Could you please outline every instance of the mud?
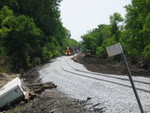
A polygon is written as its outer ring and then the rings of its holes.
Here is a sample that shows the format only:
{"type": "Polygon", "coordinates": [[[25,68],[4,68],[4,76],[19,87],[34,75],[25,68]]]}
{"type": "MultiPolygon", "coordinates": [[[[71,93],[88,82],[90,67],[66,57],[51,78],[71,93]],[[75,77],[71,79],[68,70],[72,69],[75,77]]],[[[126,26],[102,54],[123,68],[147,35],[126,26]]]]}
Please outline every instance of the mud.
{"type": "MultiPolygon", "coordinates": [[[[103,73],[108,74],[124,75],[127,75],[126,67],[125,67],[123,62],[112,61],[109,59],[105,59],[99,58],[95,56],[85,56],[85,54],[80,54],[73,58],[74,61],[82,64],[89,70],[95,72],[103,73]]],[[[148,70],[141,68],[139,68],[138,65],[132,65],[130,62],[129,65],[131,72],[133,76],[139,76],[150,77],[150,68],[149,70],[147,69],[148,70]]]]}

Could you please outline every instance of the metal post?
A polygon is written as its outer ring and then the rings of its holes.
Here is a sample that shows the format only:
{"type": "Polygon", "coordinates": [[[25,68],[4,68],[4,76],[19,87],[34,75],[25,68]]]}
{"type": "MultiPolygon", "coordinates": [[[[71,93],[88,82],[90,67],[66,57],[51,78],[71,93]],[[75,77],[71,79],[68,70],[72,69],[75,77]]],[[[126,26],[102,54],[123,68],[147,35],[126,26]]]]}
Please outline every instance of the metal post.
{"type": "Polygon", "coordinates": [[[137,92],[132,78],[130,69],[126,60],[126,58],[123,52],[121,54],[123,58],[123,60],[125,64],[128,74],[132,87],[137,100],[141,113],[144,113],[144,111],[141,103],[137,92]]]}

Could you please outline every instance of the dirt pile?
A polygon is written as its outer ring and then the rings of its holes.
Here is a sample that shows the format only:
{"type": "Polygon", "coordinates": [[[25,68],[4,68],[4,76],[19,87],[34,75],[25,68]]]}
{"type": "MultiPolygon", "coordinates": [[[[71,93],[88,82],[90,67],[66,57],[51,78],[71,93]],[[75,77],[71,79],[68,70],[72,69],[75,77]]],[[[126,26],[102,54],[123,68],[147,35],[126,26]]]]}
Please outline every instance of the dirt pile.
{"type": "Polygon", "coordinates": [[[37,97],[32,101],[24,106],[24,108],[20,109],[19,113],[20,112],[27,113],[31,112],[32,113],[102,113],[102,109],[95,111],[95,112],[89,109],[88,111],[85,107],[87,105],[87,101],[89,100],[85,100],[81,101],[70,98],[67,97],[56,89],[51,89],[53,90],[47,90],[42,93],[42,94],[37,97]]]}
{"type": "MultiPolygon", "coordinates": [[[[108,60],[100,58],[99,58],[95,56],[85,56],[85,54],[80,54],[73,58],[74,61],[82,64],[89,70],[95,72],[103,73],[108,74],[126,75],[127,75],[126,69],[123,63],[121,62],[112,61],[107,59],[108,60]]],[[[129,66],[131,70],[133,76],[141,76],[150,77],[150,70],[146,70],[141,68],[138,68],[138,66],[129,64],[129,66]]]]}

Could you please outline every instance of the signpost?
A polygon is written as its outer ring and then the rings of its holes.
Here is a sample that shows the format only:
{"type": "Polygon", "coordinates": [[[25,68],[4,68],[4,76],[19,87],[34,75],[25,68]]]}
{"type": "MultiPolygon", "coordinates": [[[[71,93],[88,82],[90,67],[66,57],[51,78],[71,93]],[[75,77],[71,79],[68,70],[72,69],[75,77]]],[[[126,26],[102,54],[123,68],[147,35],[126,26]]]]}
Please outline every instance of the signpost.
{"type": "Polygon", "coordinates": [[[117,43],[117,44],[107,47],[106,48],[107,52],[109,57],[121,54],[122,57],[126,67],[128,73],[129,79],[131,84],[136,98],[140,109],[141,113],[144,113],[144,111],[141,103],[137,92],[136,89],[136,88],[133,81],[130,69],[126,60],[126,58],[123,51],[122,47],[120,43],[117,43]]]}
{"type": "Polygon", "coordinates": [[[111,46],[107,47],[106,48],[107,52],[109,57],[117,55],[123,53],[122,47],[120,43],[118,43],[111,46]]]}

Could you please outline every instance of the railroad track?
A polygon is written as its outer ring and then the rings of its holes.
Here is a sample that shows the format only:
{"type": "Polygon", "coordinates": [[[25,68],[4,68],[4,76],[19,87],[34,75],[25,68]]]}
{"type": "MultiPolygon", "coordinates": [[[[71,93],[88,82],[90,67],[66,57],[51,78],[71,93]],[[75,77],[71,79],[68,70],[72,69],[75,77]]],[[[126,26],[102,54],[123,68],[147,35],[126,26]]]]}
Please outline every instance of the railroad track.
{"type": "MultiPolygon", "coordinates": [[[[76,68],[71,65],[73,64],[70,64],[68,60],[69,60],[71,59],[66,59],[62,61],[65,62],[66,62],[66,66],[67,65],[71,68],[70,70],[63,67],[65,66],[62,66],[62,62],[61,60],[60,63],[61,69],[66,72],[71,73],[77,76],[80,76],[85,77],[91,79],[93,79],[99,81],[107,82],[115,84],[129,88],[132,88],[129,82],[129,79],[117,76],[116,76],[105,74],[98,73],[94,72],[84,71],[76,68]]],[[[142,91],[148,93],[150,93],[150,83],[144,81],[134,80],[135,83],[140,85],[137,86],[139,87],[136,87],[137,90],[142,91]],[[148,87],[146,90],[145,87],[148,87]]]]}
{"type": "MultiPolygon", "coordinates": [[[[105,74],[94,72],[85,71],[78,69],[74,67],[66,60],[66,61],[68,64],[69,66],[70,64],[70,67],[77,71],[91,74],[102,76],[106,77],[113,78],[126,81],[128,81],[130,80],[126,78],[122,78],[118,76],[119,77],[116,77],[112,75],[105,74]]],[[[142,81],[134,80],[134,82],[141,83],[145,84],[150,85],[150,83],[148,82],[142,81]]]]}

